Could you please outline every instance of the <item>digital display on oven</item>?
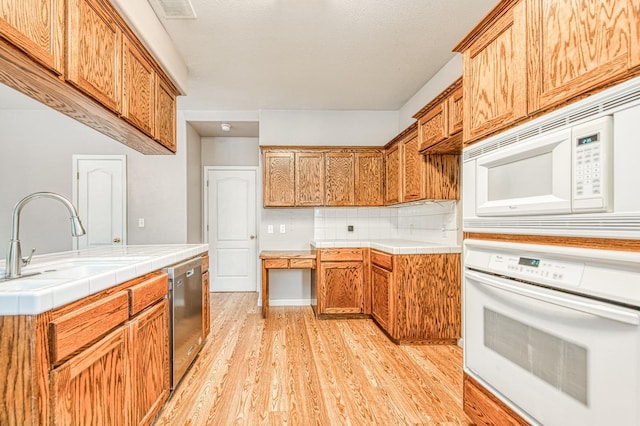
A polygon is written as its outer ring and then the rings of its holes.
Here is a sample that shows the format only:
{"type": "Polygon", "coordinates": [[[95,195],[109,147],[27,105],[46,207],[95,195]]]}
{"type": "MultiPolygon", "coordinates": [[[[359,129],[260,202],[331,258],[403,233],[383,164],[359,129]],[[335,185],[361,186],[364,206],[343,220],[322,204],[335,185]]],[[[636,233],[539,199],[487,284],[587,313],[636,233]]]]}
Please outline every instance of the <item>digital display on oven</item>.
{"type": "Polygon", "coordinates": [[[520,257],[519,260],[519,265],[522,265],[534,267],[538,267],[540,264],[540,260],[531,258],[520,257]]]}
{"type": "Polygon", "coordinates": [[[577,146],[580,146],[599,141],[599,133],[594,134],[578,138],[577,139],[577,146]]]}

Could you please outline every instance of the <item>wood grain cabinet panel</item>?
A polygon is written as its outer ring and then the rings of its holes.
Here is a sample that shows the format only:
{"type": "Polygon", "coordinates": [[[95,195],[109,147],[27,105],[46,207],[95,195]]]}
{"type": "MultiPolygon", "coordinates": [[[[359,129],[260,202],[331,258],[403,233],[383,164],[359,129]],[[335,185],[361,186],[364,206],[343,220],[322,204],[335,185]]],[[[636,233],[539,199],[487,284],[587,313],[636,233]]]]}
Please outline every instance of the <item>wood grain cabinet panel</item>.
{"type": "Polygon", "coordinates": [[[114,17],[106,11],[100,0],[68,0],[67,44],[65,79],[115,113],[121,111],[121,98],[122,32],[114,17]]]}
{"type": "Polygon", "coordinates": [[[384,204],[384,157],[382,151],[366,151],[355,153],[355,206],[380,206],[384,204]]]}
{"type": "Polygon", "coordinates": [[[295,205],[294,189],[295,187],[295,169],[294,152],[268,151],[263,151],[263,203],[264,207],[286,207],[295,205]]]}
{"type": "MultiPolygon", "coordinates": [[[[460,85],[447,99],[448,124],[447,135],[449,138],[463,131],[463,93],[462,82],[457,83],[460,85]]],[[[457,148],[461,150],[461,147],[457,148]]]]}
{"type": "Polygon", "coordinates": [[[385,205],[394,204],[401,202],[401,168],[400,148],[398,142],[387,149],[385,153],[385,205]]]}
{"type": "Polygon", "coordinates": [[[354,154],[350,152],[326,152],[325,157],[325,206],[354,206],[354,154]]]}
{"type": "Polygon", "coordinates": [[[177,149],[176,142],[176,97],[175,93],[165,81],[156,75],[155,110],[155,123],[154,138],[163,145],[175,153],[177,149]]]}
{"type": "Polygon", "coordinates": [[[424,150],[446,140],[449,135],[448,126],[449,126],[448,111],[449,106],[447,101],[444,101],[434,107],[429,112],[419,119],[420,143],[420,150],[424,150]]]}
{"type": "Polygon", "coordinates": [[[126,37],[123,37],[122,50],[122,117],[148,135],[153,136],[155,128],[155,72],[149,61],[140,50],[138,46],[126,37]]]}
{"type": "Polygon", "coordinates": [[[631,76],[630,70],[640,65],[640,10],[637,0],[610,0],[583,2],[548,0],[527,0],[527,33],[529,57],[528,63],[529,89],[529,113],[548,108],[600,87],[607,86],[631,76]]]}
{"type": "Polygon", "coordinates": [[[419,140],[417,132],[411,132],[401,143],[402,150],[401,155],[402,185],[401,198],[403,202],[419,200],[424,198],[425,167],[424,158],[419,152],[419,140]]]}
{"type": "Polygon", "coordinates": [[[363,301],[364,295],[364,266],[362,262],[349,261],[347,262],[321,262],[320,269],[320,286],[318,300],[318,308],[320,314],[362,314],[364,311],[363,301]]]}
{"type": "Polygon", "coordinates": [[[459,78],[413,116],[418,122],[419,149],[422,154],[457,154],[461,152],[462,148],[463,106],[463,97],[462,78],[459,78]]]}
{"type": "Polygon", "coordinates": [[[0,35],[43,65],[57,74],[61,74],[63,70],[64,48],[64,30],[65,26],[64,19],[64,0],[0,0],[0,35]]]}
{"type": "Polygon", "coordinates": [[[211,313],[210,298],[210,278],[209,271],[205,271],[202,275],[203,295],[203,340],[207,338],[210,332],[210,323],[211,325],[210,317],[211,313]]]}
{"type": "Polygon", "coordinates": [[[133,420],[132,424],[139,425],[149,425],[160,410],[169,396],[170,380],[169,374],[170,370],[169,363],[169,306],[166,298],[139,315],[130,323],[131,337],[131,377],[136,379],[132,385],[133,394],[132,399],[133,403],[132,410],[133,420]]]}
{"type": "Polygon", "coordinates": [[[295,206],[322,206],[324,202],[324,188],[325,170],[324,153],[316,151],[309,151],[305,152],[295,152],[295,206]]]}
{"type": "Polygon", "coordinates": [[[392,290],[393,280],[393,276],[392,272],[372,263],[371,268],[372,304],[371,314],[378,324],[390,335],[394,334],[392,327],[393,321],[391,321],[395,314],[391,312],[393,289],[392,290]]]}
{"type": "Polygon", "coordinates": [[[121,326],[104,338],[50,372],[52,408],[52,425],[106,425],[123,426],[131,424],[130,412],[131,388],[129,369],[129,335],[127,326],[121,326]]]}
{"type": "Polygon", "coordinates": [[[463,114],[464,118],[463,141],[467,143],[506,127],[527,116],[526,33],[526,9],[525,0],[518,1],[504,1],[494,10],[489,20],[485,19],[474,31],[454,49],[463,54],[463,114]]]}
{"type": "Polygon", "coordinates": [[[460,155],[448,154],[439,154],[435,155],[425,155],[425,169],[426,167],[425,178],[426,182],[425,187],[425,198],[431,200],[456,200],[460,199],[460,155]]]}

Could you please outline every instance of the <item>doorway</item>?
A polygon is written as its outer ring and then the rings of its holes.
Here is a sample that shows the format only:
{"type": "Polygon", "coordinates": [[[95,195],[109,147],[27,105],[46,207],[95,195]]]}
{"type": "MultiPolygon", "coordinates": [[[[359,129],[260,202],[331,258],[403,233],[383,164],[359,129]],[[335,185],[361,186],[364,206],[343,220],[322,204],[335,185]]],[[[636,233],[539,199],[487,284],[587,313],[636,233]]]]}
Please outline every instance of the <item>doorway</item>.
{"type": "Polygon", "coordinates": [[[257,167],[205,167],[204,180],[204,223],[205,242],[209,243],[210,265],[210,290],[217,292],[228,292],[257,291],[257,220],[256,183],[257,167]]]}
{"type": "Polygon", "coordinates": [[[127,245],[127,198],[126,155],[73,155],[73,203],[77,207],[79,216],[86,230],[86,235],[74,239],[74,249],[80,249],[99,246],[127,245]]]}

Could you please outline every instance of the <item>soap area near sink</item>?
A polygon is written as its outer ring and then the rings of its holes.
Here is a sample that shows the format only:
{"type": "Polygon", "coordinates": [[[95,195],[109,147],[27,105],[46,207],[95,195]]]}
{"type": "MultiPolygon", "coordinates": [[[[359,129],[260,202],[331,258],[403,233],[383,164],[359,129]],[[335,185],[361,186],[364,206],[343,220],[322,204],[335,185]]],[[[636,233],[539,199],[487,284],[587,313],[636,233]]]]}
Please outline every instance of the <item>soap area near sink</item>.
{"type": "MultiPolygon", "coordinates": [[[[0,315],[29,315],[38,314],[101,291],[134,278],[163,268],[170,265],[198,255],[208,250],[208,244],[174,244],[167,245],[111,246],[40,255],[34,255],[30,264],[23,267],[21,277],[0,282],[0,315]]],[[[4,260],[0,260],[0,275],[4,276],[4,260]]]]}

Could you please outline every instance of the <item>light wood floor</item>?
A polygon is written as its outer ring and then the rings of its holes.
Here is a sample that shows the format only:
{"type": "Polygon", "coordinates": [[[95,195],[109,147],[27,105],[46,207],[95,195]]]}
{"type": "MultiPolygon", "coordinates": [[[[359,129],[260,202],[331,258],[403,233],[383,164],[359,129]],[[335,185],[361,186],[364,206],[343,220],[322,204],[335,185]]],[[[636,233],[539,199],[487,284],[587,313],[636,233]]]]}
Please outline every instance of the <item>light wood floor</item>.
{"type": "Polygon", "coordinates": [[[390,342],[372,320],[316,320],[310,307],[271,307],[269,318],[264,321],[256,305],[257,293],[216,293],[211,295],[211,313],[212,331],[201,353],[157,419],[156,425],[426,425],[450,425],[471,424],[462,410],[462,352],[458,346],[398,346],[390,342]]]}

